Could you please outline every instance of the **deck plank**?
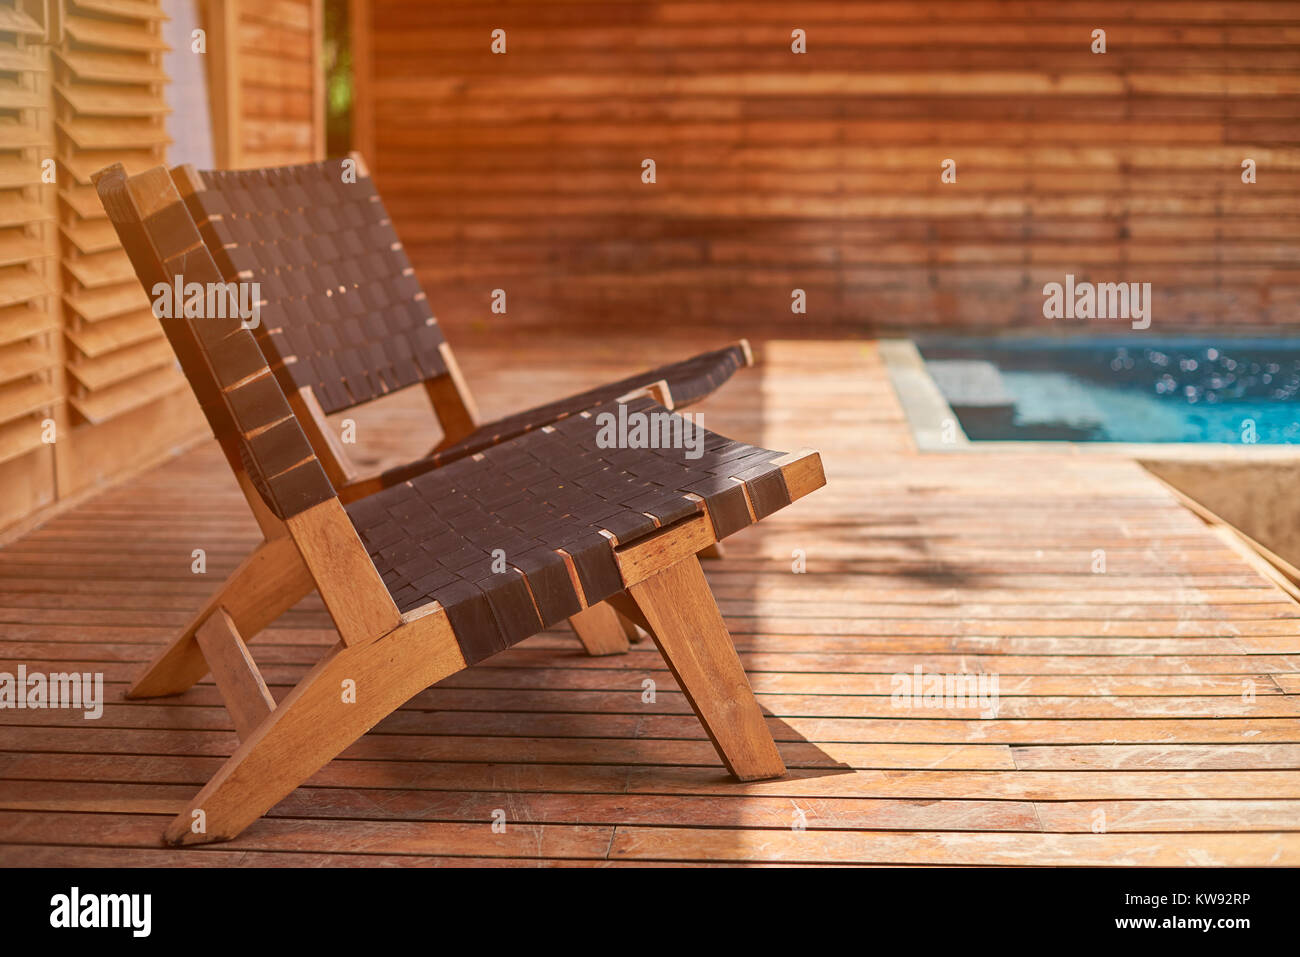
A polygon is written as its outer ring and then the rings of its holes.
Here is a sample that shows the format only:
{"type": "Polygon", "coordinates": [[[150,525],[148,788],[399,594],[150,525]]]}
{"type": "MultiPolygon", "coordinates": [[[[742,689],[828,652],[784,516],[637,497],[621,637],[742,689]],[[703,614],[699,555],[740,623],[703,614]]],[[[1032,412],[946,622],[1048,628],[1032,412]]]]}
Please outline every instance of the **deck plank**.
{"type": "MultiPolygon", "coordinates": [[[[236,736],[210,679],[168,702],[124,702],[122,693],[143,664],[256,542],[258,532],[214,445],[208,443],[73,508],[0,550],[0,670],[102,671],[107,702],[98,721],[65,711],[0,710],[0,865],[209,866],[760,864],[1057,865],[1300,864],[1300,606],[1222,542],[1134,462],[1100,453],[918,455],[872,342],[766,342],[758,345],[759,361],[701,406],[706,427],[775,449],[820,448],[828,487],[728,542],[728,558],[704,566],[790,774],[785,779],[742,785],[730,781],[658,653],[646,644],[619,658],[586,658],[565,629],[552,630],[420,694],[227,846],[178,850],[160,848],[162,827],[235,747],[236,736]],[[897,676],[922,672],[981,674],[998,678],[997,716],[983,718],[980,703],[895,702],[897,676]],[[193,549],[206,551],[206,575],[191,572],[193,549]],[[506,810],[507,834],[492,833],[491,813],[506,810]],[[645,677],[656,682],[655,702],[640,700],[645,677]],[[1091,571],[1096,549],[1106,552],[1106,573],[1091,571]]],[[[481,339],[457,347],[484,414],[500,413],[688,352],[691,343],[540,340],[526,348],[481,339]],[[512,366],[538,370],[524,380],[507,374],[512,366]]],[[[320,598],[312,595],[249,644],[273,693],[281,698],[335,639],[320,598]]],[[[435,437],[421,396],[393,396],[356,412],[358,464],[369,469],[422,452],[435,437]]]]}

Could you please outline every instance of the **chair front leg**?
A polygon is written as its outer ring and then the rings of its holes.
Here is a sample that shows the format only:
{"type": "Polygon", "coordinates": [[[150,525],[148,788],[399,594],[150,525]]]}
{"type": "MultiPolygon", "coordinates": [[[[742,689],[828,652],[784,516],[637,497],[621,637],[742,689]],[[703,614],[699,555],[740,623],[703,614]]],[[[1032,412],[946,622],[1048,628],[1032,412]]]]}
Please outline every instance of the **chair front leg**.
{"type": "Polygon", "coordinates": [[[228,578],[183,629],[150,663],[125,696],[135,699],[181,694],[202,678],[209,669],[195,634],[213,614],[224,607],[244,640],[249,640],[299,601],[315,587],[291,539],[286,535],[263,542],[228,578]]]}
{"type": "Polygon", "coordinates": [[[697,559],[692,555],[628,589],[662,655],[729,771],[742,782],[783,776],[786,770],[697,559]]]}
{"type": "Polygon", "coordinates": [[[420,691],[466,666],[445,613],[440,611],[407,621],[382,638],[349,647],[338,643],[258,726],[169,827],[164,838],[172,845],[200,844],[232,839],[375,725],[420,691]]]}

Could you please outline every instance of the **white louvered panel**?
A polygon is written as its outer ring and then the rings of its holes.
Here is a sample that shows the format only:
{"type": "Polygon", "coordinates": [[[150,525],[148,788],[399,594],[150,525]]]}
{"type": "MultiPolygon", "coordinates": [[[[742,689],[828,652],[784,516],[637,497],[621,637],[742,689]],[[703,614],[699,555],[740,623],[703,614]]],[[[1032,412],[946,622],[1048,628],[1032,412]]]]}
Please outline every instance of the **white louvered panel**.
{"type": "Polygon", "coordinates": [[[57,389],[47,380],[29,380],[0,384],[0,422],[9,422],[43,411],[57,401],[57,389]]]}
{"type": "Polygon", "coordinates": [[[70,396],[68,401],[89,424],[100,424],[125,413],[154,402],[161,401],[172,394],[189,388],[186,380],[174,364],[167,367],[146,371],[127,380],[104,388],[70,396]]]}
{"type": "MultiPolygon", "coordinates": [[[[68,16],[65,25],[67,36],[77,44],[102,52],[133,52],[162,53],[166,48],[155,25],[160,16],[147,19],[124,18],[104,19],[78,15],[80,11],[86,10],[86,4],[70,3],[68,16]]],[[[152,9],[159,10],[156,4],[146,4],[152,9]]]]}
{"type": "Polygon", "coordinates": [[[0,190],[20,189],[41,185],[41,166],[36,160],[23,156],[23,151],[16,149],[5,149],[0,155],[0,190]]]}
{"type": "Polygon", "coordinates": [[[50,290],[41,275],[31,268],[29,262],[18,265],[0,269],[0,308],[21,304],[35,303],[48,297],[50,290]]]}
{"type": "Polygon", "coordinates": [[[148,298],[140,287],[115,286],[108,289],[93,290],[84,288],[64,295],[64,305],[86,323],[95,324],[132,312],[149,312],[148,298]]]}
{"type": "Polygon", "coordinates": [[[167,78],[162,68],[149,57],[130,53],[109,53],[62,49],[55,53],[76,80],[87,82],[98,81],[115,84],[132,83],[160,84],[166,82],[167,78]]]}
{"type": "Polygon", "coordinates": [[[26,231],[19,229],[0,230],[0,268],[37,262],[48,257],[47,245],[39,239],[32,236],[26,231]]]}
{"type": "Polygon", "coordinates": [[[120,245],[116,232],[111,223],[105,218],[87,218],[62,226],[62,232],[82,254],[91,254],[112,249],[120,245]]]}
{"type": "Polygon", "coordinates": [[[70,408],[76,421],[98,424],[151,402],[183,385],[160,327],[93,190],[92,177],[100,169],[120,161],[132,172],[164,163],[166,146],[163,53],[160,24],[165,18],[158,0],[69,0],[65,22],[66,37],[54,56],[53,84],[60,167],[60,228],[64,284],[63,306],[70,408]]]}
{"type": "Polygon", "coordinates": [[[124,346],[149,341],[160,341],[157,335],[158,321],[148,309],[113,316],[111,321],[87,324],[74,332],[69,332],[68,337],[76,348],[88,358],[95,358],[124,346]]]}
{"type": "Polygon", "coordinates": [[[18,38],[18,42],[37,40],[44,36],[44,28],[30,16],[13,0],[4,0],[0,5],[0,36],[9,35],[14,38],[18,38]]]}
{"type": "Polygon", "coordinates": [[[15,0],[0,0],[0,463],[6,463],[41,447],[42,422],[53,413],[59,398],[58,351],[55,288],[56,278],[51,206],[43,192],[53,187],[43,175],[42,160],[50,157],[48,70],[40,43],[45,29],[15,0]]]}
{"type": "Polygon", "coordinates": [[[103,389],[151,371],[176,364],[175,357],[168,342],[164,339],[151,338],[147,340],[115,350],[93,358],[85,358],[76,365],[72,371],[79,381],[92,390],[103,389]]]}
{"type": "Polygon", "coordinates": [[[157,148],[149,149],[77,150],[71,154],[60,157],[60,164],[71,178],[64,178],[64,187],[60,193],[65,193],[76,186],[85,187],[87,206],[90,199],[94,200],[91,217],[104,217],[102,206],[91,184],[93,174],[108,165],[120,162],[130,174],[134,174],[159,163],[161,154],[157,148]]]}
{"type": "Polygon", "coordinates": [[[0,345],[6,345],[53,332],[57,329],[57,323],[47,310],[31,309],[25,304],[0,307],[0,345]]]}
{"type": "Polygon", "coordinates": [[[42,437],[43,428],[41,421],[35,416],[24,416],[8,421],[0,421],[0,465],[41,448],[44,444],[42,437]]]}

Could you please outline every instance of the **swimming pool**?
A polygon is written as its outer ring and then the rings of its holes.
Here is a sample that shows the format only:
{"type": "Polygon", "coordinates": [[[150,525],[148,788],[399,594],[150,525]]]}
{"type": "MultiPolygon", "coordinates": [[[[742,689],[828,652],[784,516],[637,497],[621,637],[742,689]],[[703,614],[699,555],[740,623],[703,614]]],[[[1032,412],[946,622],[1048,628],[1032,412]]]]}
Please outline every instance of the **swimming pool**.
{"type": "Polygon", "coordinates": [[[930,374],[970,441],[1043,441],[1300,445],[1300,338],[1188,337],[1125,336],[1101,338],[995,338],[917,337],[913,340],[930,374]]]}

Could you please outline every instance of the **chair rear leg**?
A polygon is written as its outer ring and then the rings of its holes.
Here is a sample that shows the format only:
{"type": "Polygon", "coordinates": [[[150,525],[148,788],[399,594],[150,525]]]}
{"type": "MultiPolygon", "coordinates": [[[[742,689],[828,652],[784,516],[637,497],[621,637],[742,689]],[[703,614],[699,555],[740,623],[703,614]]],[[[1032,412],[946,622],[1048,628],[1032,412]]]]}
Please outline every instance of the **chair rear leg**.
{"type": "Polygon", "coordinates": [[[146,698],[183,693],[208,672],[209,668],[196,638],[196,633],[213,614],[224,607],[235,627],[245,640],[250,639],[309,593],[315,587],[290,537],[284,536],[265,541],[236,569],[180,633],[152,661],[127,693],[127,698],[146,698]]]}
{"type": "Polygon", "coordinates": [[[742,782],[778,777],[786,771],[697,559],[694,555],[627,589],[648,625],[650,633],[729,771],[742,782]]]}
{"type": "Polygon", "coordinates": [[[627,653],[629,649],[629,640],[621,617],[608,603],[603,602],[584,609],[569,618],[569,623],[590,656],[601,656],[627,653]]]}
{"type": "Polygon", "coordinates": [[[618,614],[630,644],[638,644],[644,642],[650,635],[651,628],[638,606],[628,593],[624,592],[610,597],[606,602],[613,606],[618,614]]]}
{"type": "Polygon", "coordinates": [[[382,638],[354,646],[336,645],[249,736],[166,831],[165,840],[172,845],[200,844],[232,839],[381,720],[420,691],[466,666],[444,611],[408,621],[382,638]]]}
{"type": "Polygon", "coordinates": [[[648,630],[643,626],[639,626],[635,619],[627,616],[616,606],[619,615],[619,619],[629,643],[634,645],[643,643],[649,636],[648,630]]]}

